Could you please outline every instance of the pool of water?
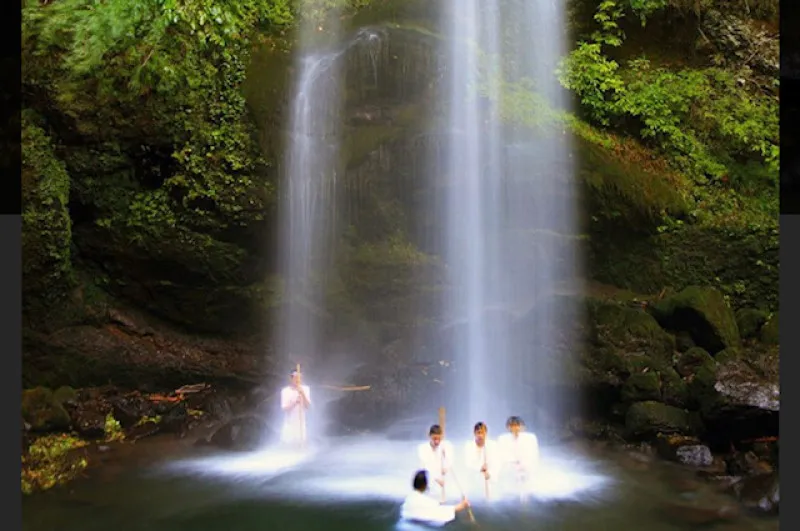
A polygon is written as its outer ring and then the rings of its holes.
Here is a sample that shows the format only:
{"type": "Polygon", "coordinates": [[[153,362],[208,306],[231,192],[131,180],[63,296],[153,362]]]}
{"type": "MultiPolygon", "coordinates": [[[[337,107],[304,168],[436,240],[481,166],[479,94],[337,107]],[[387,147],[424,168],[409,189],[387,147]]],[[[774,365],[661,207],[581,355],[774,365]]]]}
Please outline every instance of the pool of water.
{"type": "MultiPolygon", "coordinates": [[[[102,531],[156,530],[229,531],[262,530],[268,525],[280,531],[397,530],[416,528],[397,521],[399,505],[409,490],[411,478],[416,467],[415,442],[390,441],[378,438],[359,437],[331,439],[304,453],[273,449],[247,454],[212,453],[194,448],[172,451],[159,450],[145,458],[129,459],[127,464],[99,470],[87,478],[63,488],[25,498],[23,505],[23,528],[32,531],[102,531]]],[[[737,513],[735,500],[689,470],[659,461],[632,457],[627,453],[575,445],[542,448],[542,467],[523,499],[511,490],[504,499],[496,492],[488,503],[481,488],[469,493],[478,527],[485,530],[669,530],[703,528],[738,530],[778,530],[777,518],[756,518],[737,513]],[[708,516],[727,506],[731,515],[726,520],[708,516]]],[[[474,528],[464,514],[447,528],[474,528]]],[[[451,486],[448,490],[455,500],[459,490],[451,486]]]]}

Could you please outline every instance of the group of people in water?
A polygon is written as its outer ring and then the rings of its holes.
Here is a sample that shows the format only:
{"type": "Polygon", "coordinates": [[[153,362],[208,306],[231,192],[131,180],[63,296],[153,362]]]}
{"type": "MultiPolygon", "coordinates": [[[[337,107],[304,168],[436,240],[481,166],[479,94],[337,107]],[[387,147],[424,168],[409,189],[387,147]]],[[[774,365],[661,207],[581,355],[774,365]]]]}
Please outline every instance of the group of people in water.
{"type": "Polygon", "coordinates": [[[538,439],[533,433],[525,432],[525,424],[519,416],[511,416],[506,423],[507,433],[501,434],[496,441],[489,439],[487,425],[483,422],[475,423],[473,430],[473,439],[465,442],[461,464],[467,473],[464,484],[460,482],[456,472],[458,460],[454,447],[449,441],[443,440],[443,430],[438,424],[431,426],[428,433],[429,441],[418,446],[420,469],[415,472],[412,482],[412,491],[405,500],[401,508],[401,517],[407,520],[425,522],[431,524],[444,524],[455,519],[457,513],[471,507],[466,493],[474,493],[480,488],[488,500],[506,485],[510,485],[523,496],[532,474],[539,461],[539,450],[538,439]],[[445,504],[450,489],[461,497],[461,501],[453,506],[445,504]]]}
{"type": "MultiPolygon", "coordinates": [[[[457,513],[471,507],[466,493],[475,493],[480,487],[486,499],[490,499],[509,484],[522,496],[539,460],[539,444],[535,434],[525,431],[525,424],[519,416],[511,416],[506,423],[507,433],[501,434],[496,441],[489,439],[487,425],[483,422],[475,423],[473,430],[474,437],[465,444],[460,462],[452,443],[444,439],[444,429],[438,424],[432,425],[428,432],[428,441],[419,445],[417,449],[419,468],[413,476],[412,491],[405,500],[401,508],[401,517],[406,520],[442,525],[455,519],[457,513]],[[448,493],[456,493],[461,500],[458,504],[446,504],[448,493]],[[459,467],[466,471],[465,482],[461,484],[456,471],[459,467]]],[[[299,368],[290,372],[290,384],[281,390],[281,409],[285,413],[281,433],[281,442],[292,446],[306,444],[305,413],[311,405],[309,386],[301,384],[301,376],[299,368]]]]}

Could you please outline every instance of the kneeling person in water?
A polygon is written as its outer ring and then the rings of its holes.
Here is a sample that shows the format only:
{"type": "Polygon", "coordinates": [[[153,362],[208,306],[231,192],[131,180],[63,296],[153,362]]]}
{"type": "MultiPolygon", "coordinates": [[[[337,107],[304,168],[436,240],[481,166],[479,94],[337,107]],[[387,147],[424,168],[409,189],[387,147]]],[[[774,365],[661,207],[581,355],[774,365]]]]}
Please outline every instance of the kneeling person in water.
{"type": "Polygon", "coordinates": [[[420,470],[415,473],[413,480],[413,492],[407,496],[401,508],[401,519],[437,526],[441,526],[456,519],[456,513],[470,506],[466,496],[458,505],[442,505],[426,494],[428,487],[427,471],[420,470]]]}

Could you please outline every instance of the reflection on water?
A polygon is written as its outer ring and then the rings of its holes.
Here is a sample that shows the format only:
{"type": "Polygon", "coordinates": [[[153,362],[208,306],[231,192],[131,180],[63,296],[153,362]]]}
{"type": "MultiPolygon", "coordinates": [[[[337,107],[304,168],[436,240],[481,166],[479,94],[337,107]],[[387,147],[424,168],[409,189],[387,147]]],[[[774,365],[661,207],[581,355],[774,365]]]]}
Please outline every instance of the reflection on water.
{"type": "MultiPolygon", "coordinates": [[[[359,437],[338,439],[334,444],[324,443],[305,452],[289,451],[278,447],[255,453],[242,455],[220,455],[177,461],[160,469],[162,475],[214,476],[226,481],[249,484],[265,496],[289,499],[308,503],[338,501],[381,500],[399,502],[408,494],[413,473],[418,468],[415,443],[359,437]],[[274,477],[276,481],[263,481],[274,477]],[[286,476],[280,481],[276,476],[286,476]]],[[[612,482],[611,477],[598,471],[588,459],[550,449],[526,491],[530,498],[542,500],[555,499],[589,500],[612,492],[607,488],[612,482]]],[[[454,500],[458,500],[460,487],[470,489],[472,475],[457,467],[455,471],[454,484],[448,491],[454,500]]],[[[517,498],[520,490],[516,486],[504,489],[510,498],[517,498]]],[[[468,496],[477,500],[482,494],[482,485],[468,496]]]]}
{"type": "MultiPolygon", "coordinates": [[[[272,449],[249,454],[217,454],[178,458],[145,469],[129,470],[111,479],[97,476],[61,489],[28,498],[24,503],[24,529],[33,531],[152,530],[236,531],[279,526],[281,531],[330,530],[412,530],[408,524],[398,523],[398,506],[409,490],[412,475],[416,467],[416,442],[387,441],[375,438],[347,438],[326,441],[305,452],[272,449]]],[[[718,507],[733,500],[709,490],[707,484],[697,481],[694,489],[686,486],[693,473],[658,463],[626,465],[623,457],[589,455],[572,448],[542,447],[542,466],[523,504],[517,495],[486,504],[479,488],[472,495],[475,516],[483,529],[498,530],[544,529],[579,530],[641,529],[664,530],[686,529],[689,522],[665,513],[679,504],[690,507],[718,507]]],[[[777,520],[751,520],[738,517],[735,529],[777,529],[777,520]]],[[[471,525],[465,520],[452,524],[456,528],[471,525]]],[[[463,470],[457,470],[462,482],[467,476],[463,470]]],[[[454,500],[459,494],[448,489],[454,500]]]]}

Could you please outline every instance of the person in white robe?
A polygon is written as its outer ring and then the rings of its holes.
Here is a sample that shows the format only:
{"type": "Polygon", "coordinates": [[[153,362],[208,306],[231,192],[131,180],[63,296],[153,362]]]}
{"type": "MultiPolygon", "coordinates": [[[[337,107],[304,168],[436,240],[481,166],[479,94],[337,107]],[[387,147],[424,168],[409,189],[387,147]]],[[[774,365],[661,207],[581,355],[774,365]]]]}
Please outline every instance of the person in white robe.
{"type": "Polygon", "coordinates": [[[539,447],[536,435],[525,431],[525,425],[521,417],[513,416],[508,419],[506,426],[509,432],[498,437],[498,444],[504,463],[512,471],[512,480],[516,490],[523,492],[530,485],[530,481],[539,463],[539,447]]]}
{"type": "Polygon", "coordinates": [[[290,378],[291,384],[283,388],[281,392],[281,408],[284,414],[284,420],[281,431],[281,441],[285,444],[296,446],[306,443],[306,425],[305,412],[309,409],[311,404],[310,397],[310,390],[309,386],[301,384],[299,373],[294,369],[290,374],[290,378]]]}
{"type": "Polygon", "coordinates": [[[429,430],[429,441],[418,446],[418,455],[420,467],[428,471],[435,486],[432,490],[435,495],[443,498],[447,492],[446,487],[446,476],[455,461],[455,454],[453,446],[449,441],[443,441],[443,429],[438,425],[433,425],[429,430]]]}
{"type": "Polygon", "coordinates": [[[498,455],[497,442],[488,439],[488,429],[485,423],[477,422],[473,430],[474,436],[473,440],[467,441],[464,448],[464,460],[466,468],[470,473],[468,477],[468,488],[470,492],[482,492],[487,499],[491,497],[491,492],[496,490],[497,480],[499,476],[501,462],[498,455]]]}
{"type": "Polygon", "coordinates": [[[431,526],[440,527],[456,519],[456,514],[469,506],[469,502],[465,496],[461,502],[455,505],[447,505],[441,504],[427,494],[428,488],[428,476],[426,470],[420,470],[415,473],[412,484],[413,490],[405,499],[401,507],[400,515],[403,520],[425,524],[431,526]]]}

